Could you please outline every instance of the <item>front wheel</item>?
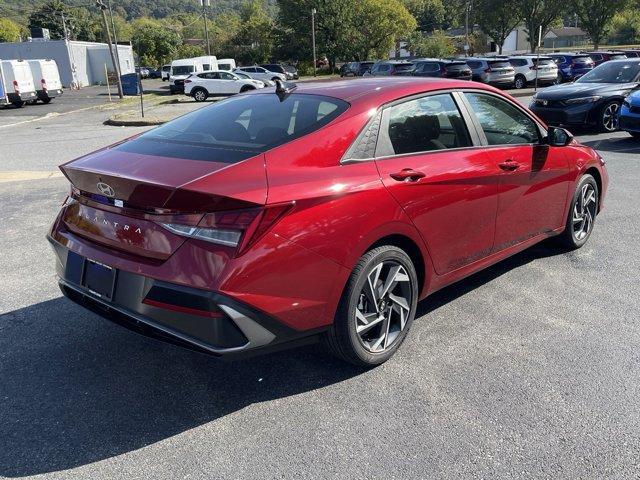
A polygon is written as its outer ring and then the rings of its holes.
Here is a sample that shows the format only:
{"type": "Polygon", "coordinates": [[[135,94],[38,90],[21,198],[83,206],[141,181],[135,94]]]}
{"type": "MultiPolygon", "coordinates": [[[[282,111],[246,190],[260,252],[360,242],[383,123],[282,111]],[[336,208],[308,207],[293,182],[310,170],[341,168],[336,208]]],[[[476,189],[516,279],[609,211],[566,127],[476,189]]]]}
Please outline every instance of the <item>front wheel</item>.
{"type": "Polygon", "coordinates": [[[632,137],[636,140],[640,140],[640,132],[629,132],[632,137]]]}
{"type": "Polygon", "coordinates": [[[601,112],[600,121],[600,130],[605,133],[615,132],[618,128],[618,115],[620,107],[620,103],[617,101],[611,101],[604,105],[601,112]]]}
{"type": "Polygon", "coordinates": [[[587,241],[592,233],[598,211],[599,199],[599,192],[597,183],[592,175],[586,174],[581,177],[577,185],[568,214],[565,230],[558,239],[563,246],[570,250],[581,248],[587,241]]]}
{"type": "Polygon", "coordinates": [[[418,282],[415,267],[406,253],[398,247],[387,245],[368,251],[357,263],[349,279],[339,305],[333,325],[325,335],[324,342],[332,354],[344,360],[359,366],[369,367],[382,364],[397,351],[407,334],[415,316],[418,293],[418,282]]]}
{"type": "Polygon", "coordinates": [[[21,100],[18,100],[11,103],[17,108],[21,108],[25,105],[25,101],[21,100]]]}

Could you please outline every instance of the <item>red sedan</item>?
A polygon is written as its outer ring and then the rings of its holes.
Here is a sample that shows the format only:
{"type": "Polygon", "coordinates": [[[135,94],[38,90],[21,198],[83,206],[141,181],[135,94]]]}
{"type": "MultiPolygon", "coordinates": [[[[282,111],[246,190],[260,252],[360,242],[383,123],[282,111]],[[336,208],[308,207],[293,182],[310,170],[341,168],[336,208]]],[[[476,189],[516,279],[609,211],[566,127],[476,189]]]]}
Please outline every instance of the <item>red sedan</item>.
{"type": "Polygon", "coordinates": [[[527,109],[493,87],[465,81],[405,77],[286,85],[240,95],[208,106],[145,133],[70,162],[60,167],[71,183],[71,191],[48,235],[57,255],[57,273],[63,293],[72,300],[130,329],[203,352],[229,357],[321,339],[337,356],[359,365],[377,365],[388,359],[401,345],[414,319],[417,302],[431,293],[554,235],[568,249],[580,248],[589,239],[609,182],[604,163],[595,151],[576,142],[565,129],[548,128],[527,109]]]}

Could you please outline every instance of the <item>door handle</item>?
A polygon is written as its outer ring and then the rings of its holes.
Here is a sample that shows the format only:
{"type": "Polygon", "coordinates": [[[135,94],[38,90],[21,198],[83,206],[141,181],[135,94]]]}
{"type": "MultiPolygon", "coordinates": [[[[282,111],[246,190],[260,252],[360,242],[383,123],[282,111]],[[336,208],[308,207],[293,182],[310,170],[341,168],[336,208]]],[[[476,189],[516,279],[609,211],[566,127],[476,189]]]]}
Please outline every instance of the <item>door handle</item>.
{"type": "Polygon", "coordinates": [[[502,162],[497,165],[503,170],[508,171],[513,171],[519,168],[520,164],[511,159],[509,159],[502,162]]]}
{"type": "Polygon", "coordinates": [[[394,180],[406,182],[407,181],[416,181],[426,176],[423,172],[417,171],[410,168],[405,168],[398,172],[392,173],[390,175],[394,180]]]}

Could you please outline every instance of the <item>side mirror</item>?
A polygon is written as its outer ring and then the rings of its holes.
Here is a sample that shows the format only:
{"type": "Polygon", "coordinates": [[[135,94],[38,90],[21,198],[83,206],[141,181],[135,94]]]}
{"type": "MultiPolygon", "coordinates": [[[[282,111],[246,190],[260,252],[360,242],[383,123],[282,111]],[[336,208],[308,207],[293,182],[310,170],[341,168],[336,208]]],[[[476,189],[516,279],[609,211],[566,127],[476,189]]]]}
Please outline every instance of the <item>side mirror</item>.
{"type": "Polygon", "coordinates": [[[560,147],[569,145],[573,140],[573,136],[570,132],[563,128],[557,127],[548,127],[547,142],[550,146],[556,146],[560,147]]]}

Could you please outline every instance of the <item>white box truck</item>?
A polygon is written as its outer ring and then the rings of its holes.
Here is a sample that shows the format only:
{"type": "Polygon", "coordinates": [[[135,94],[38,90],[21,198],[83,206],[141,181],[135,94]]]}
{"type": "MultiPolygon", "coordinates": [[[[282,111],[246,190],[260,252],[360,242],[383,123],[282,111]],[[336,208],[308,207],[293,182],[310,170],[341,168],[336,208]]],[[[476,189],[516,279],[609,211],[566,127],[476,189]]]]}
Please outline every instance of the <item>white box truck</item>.
{"type": "Polygon", "coordinates": [[[3,85],[2,89],[6,98],[6,103],[10,103],[17,107],[22,107],[25,102],[33,100],[37,98],[29,63],[25,60],[0,60],[0,79],[3,85]]]}
{"type": "Polygon", "coordinates": [[[31,71],[38,101],[39,99],[44,103],[48,103],[54,98],[62,94],[63,92],[57,63],[53,60],[49,59],[36,59],[28,61],[31,71]]]}

